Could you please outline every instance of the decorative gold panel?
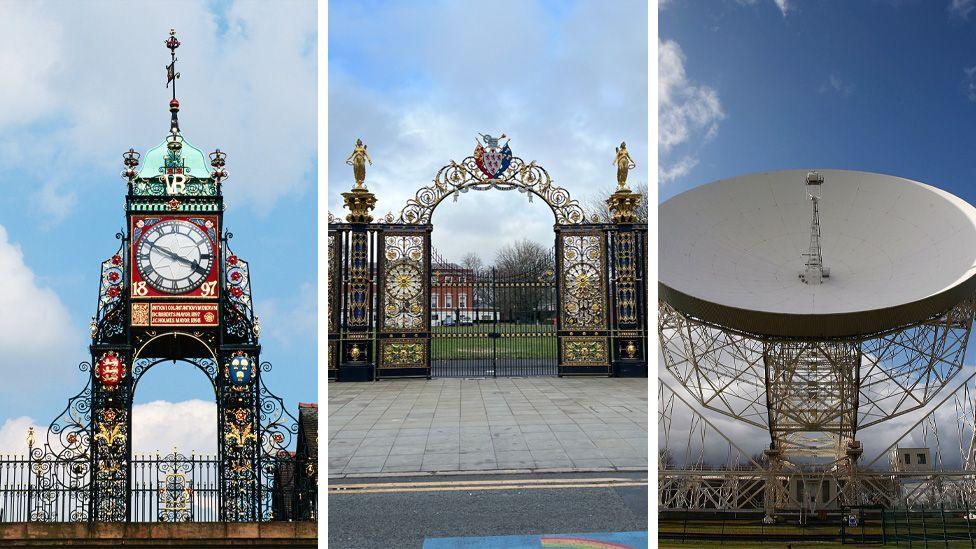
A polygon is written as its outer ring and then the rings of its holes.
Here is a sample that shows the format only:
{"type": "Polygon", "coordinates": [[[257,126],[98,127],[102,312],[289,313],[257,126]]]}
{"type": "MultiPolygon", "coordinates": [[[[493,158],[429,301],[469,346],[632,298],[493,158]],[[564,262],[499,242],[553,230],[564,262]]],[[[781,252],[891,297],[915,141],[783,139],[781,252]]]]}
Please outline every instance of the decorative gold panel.
{"type": "Polygon", "coordinates": [[[565,366],[605,366],[609,363],[606,339],[602,337],[564,337],[562,344],[562,359],[561,363],[565,366]]]}
{"type": "Polygon", "coordinates": [[[600,233],[577,234],[565,234],[562,238],[562,270],[560,277],[562,328],[566,330],[606,330],[605,275],[606,271],[604,241],[600,233]]]}
{"type": "Polygon", "coordinates": [[[420,339],[387,339],[381,341],[381,353],[380,368],[426,368],[426,340],[420,339]]]}
{"type": "Polygon", "coordinates": [[[384,235],[383,295],[382,331],[425,331],[425,307],[427,303],[427,282],[425,274],[424,237],[420,235],[384,235]]]}

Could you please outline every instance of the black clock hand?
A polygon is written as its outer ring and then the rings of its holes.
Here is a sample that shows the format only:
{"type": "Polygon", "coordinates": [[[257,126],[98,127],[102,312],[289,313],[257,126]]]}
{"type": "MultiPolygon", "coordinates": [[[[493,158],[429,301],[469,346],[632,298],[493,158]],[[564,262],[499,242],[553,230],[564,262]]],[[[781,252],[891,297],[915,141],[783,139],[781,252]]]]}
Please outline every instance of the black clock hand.
{"type": "Polygon", "coordinates": [[[191,266],[195,265],[197,263],[183,257],[168,249],[161,246],[150,245],[154,248],[160,251],[169,257],[176,260],[191,266]]]}
{"type": "Polygon", "coordinates": [[[151,249],[155,248],[171,258],[191,266],[192,270],[200,274],[206,275],[209,271],[202,266],[198,261],[192,261],[179,255],[164,247],[151,244],[150,247],[151,249]]]}

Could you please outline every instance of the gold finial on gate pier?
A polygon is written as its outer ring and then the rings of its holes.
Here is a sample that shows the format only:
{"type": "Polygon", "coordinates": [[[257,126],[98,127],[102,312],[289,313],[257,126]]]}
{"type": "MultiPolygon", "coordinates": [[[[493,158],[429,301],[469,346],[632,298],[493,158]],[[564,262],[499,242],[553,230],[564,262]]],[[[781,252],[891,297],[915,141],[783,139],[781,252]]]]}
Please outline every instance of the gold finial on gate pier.
{"type": "Polygon", "coordinates": [[[365,189],[365,184],[366,162],[372,165],[372,161],[367,151],[367,147],[361,139],[357,139],[354,149],[346,160],[347,164],[353,167],[355,183],[354,189],[365,189]]]}
{"type": "Polygon", "coordinates": [[[344,199],[344,206],[350,210],[350,214],[346,215],[346,220],[351,223],[369,223],[373,219],[369,212],[375,208],[376,198],[365,186],[366,162],[372,165],[372,161],[367,151],[367,146],[358,138],[354,149],[346,160],[347,164],[353,166],[355,185],[350,192],[341,193],[344,199]]]}
{"type": "Polygon", "coordinates": [[[617,165],[617,177],[618,189],[606,200],[611,214],[611,221],[615,223],[634,223],[638,221],[634,211],[639,205],[642,197],[640,193],[634,193],[625,185],[630,170],[636,167],[636,163],[631,158],[626,148],[625,142],[621,142],[620,146],[615,148],[616,156],[613,163],[617,165]]]}
{"type": "Polygon", "coordinates": [[[635,168],[636,164],[631,158],[626,148],[626,142],[621,142],[620,146],[615,149],[616,156],[613,162],[618,168],[617,173],[618,191],[621,190],[627,189],[626,182],[628,176],[629,170],[635,168]]]}

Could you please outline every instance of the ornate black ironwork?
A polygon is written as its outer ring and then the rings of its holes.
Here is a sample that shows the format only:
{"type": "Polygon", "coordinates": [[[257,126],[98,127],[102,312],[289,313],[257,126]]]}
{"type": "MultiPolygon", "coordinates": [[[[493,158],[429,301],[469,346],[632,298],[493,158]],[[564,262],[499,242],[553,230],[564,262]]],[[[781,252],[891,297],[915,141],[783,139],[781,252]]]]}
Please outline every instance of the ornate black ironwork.
{"type": "MultiPolygon", "coordinates": [[[[431,377],[431,364],[443,364],[447,336],[466,337],[469,346],[496,350],[502,331],[467,328],[474,335],[462,336],[460,326],[445,330],[431,310],[435,284],[445,284],[432,274],[431,220],[434,209],[448,197],[457,198],[468,191],[514,190],[543,199],[555,217],[555,257],[551,267],[531,280],[472,275],[478,290],[492,297],[510,291],[504,285],[551,285],[556,313],[555,334],[557,368],[537,368],[535,373],[567,375],[646,375],[646,305],[647,283],[645,275],[647,227],[631,213],[641,197],[622,185],[606,202],[614,215],[602,221],[594,214],[588,223],[583,209],[564,189],[555,185],[547,171],[534,161],[526,163],[492,136],[480,135],[484,143],[460,163],[452,162],[438,170],[432,185],[421,188],[396,217],[391,212],[376,222],[369,222],[376,197],[364,188],[342,194],[351,213],[345,222],[328,213],[328,280],[329,318],[328,369],[330,380],[362,380],[389,377],[431,377]]],[[[499,375],[502,369],[475,367],[472,375],[499,375]]],[[[432,375],[443,375],[461,369],[437,368],[432,375]]],[[[524,349],[525,361],[535,351],[524,349]]]]}

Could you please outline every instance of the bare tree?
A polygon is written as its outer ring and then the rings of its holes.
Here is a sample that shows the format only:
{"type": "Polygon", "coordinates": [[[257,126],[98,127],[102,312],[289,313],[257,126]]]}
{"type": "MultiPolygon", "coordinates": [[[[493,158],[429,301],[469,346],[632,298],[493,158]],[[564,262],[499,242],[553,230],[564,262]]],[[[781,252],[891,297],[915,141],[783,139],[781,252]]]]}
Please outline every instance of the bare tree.
{"type": "Polygon", "coordinates": [[[470,252],[463,256],[461,260],[461,264],[462,268],[472,270],[470,271],[476,272],[480,271],[484,266],[482,259],[476,254],[470,252]]]}
{"type": "MultiPolygon", "coordinates": [[[[607,186],[591,197],[585,202],[584,207],[589,217],[596,213],[602,220],[609,220],[611,215],[609,208],[606,201],[616,190],[616,186],[607,186]]],[[[635,215],[640,222],[647,222],[648,218],[648,187],[646,183],[638,182],[633,186],[632,191],[641,195],[640,203],[634,211],[635,215]]]]}
{"type": "Polygon", "coordinates": [[[523,282],[537,282],[545,280],[547,271],[554,269],[554,260],[549,250],[539,243],[524,239],[499,249],[495,258],[494,269],[497,284],[494,305],[503,321],[523,323],[547,323],[554,313],[555,303],[554,289],[543,285],[520,287],[513,284],[523,282]]]}

